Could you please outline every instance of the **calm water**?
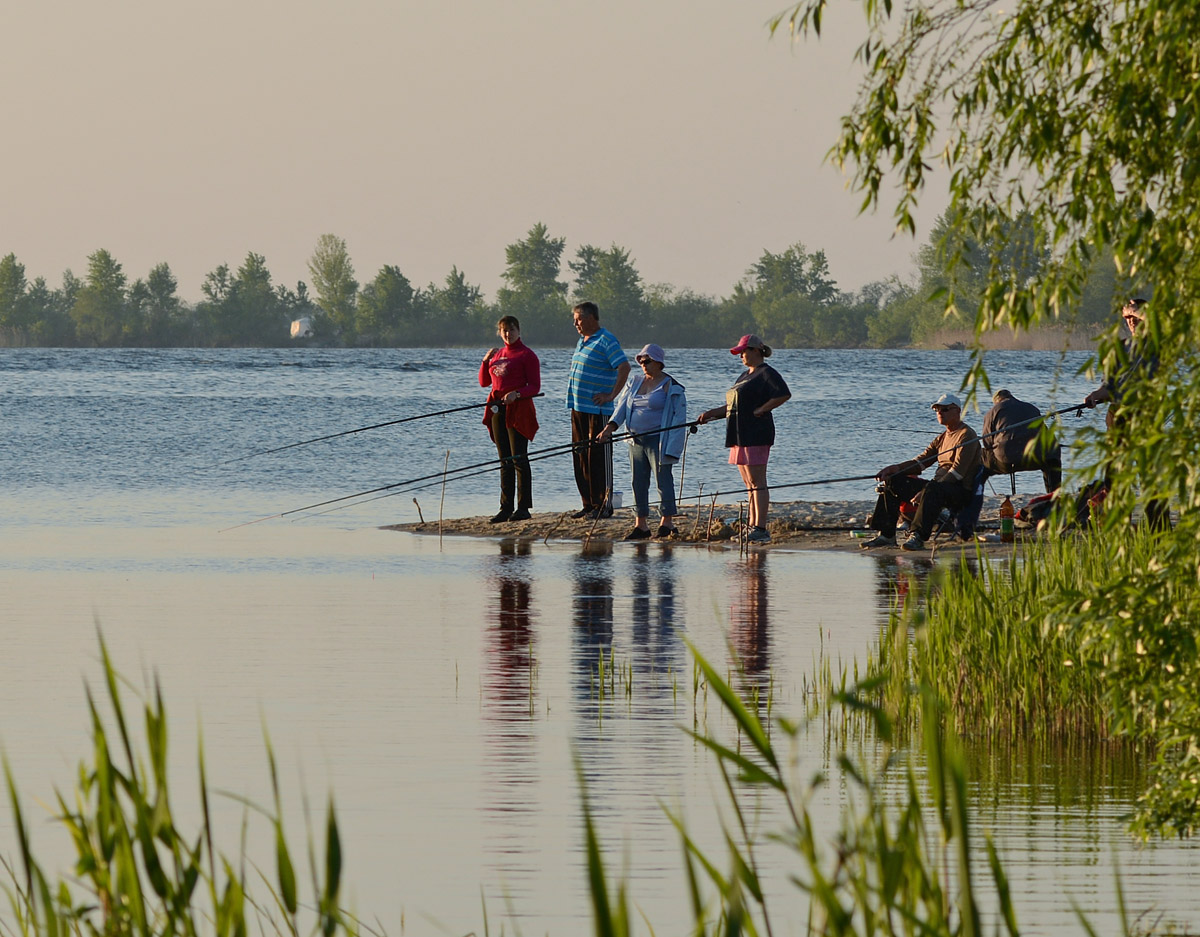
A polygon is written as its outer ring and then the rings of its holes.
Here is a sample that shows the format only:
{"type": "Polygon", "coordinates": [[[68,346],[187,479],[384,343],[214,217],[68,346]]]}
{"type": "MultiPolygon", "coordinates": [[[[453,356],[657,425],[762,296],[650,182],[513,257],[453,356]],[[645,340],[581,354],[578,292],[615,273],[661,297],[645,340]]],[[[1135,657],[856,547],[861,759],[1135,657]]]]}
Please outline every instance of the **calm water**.
{"type": "MultiPolygon", "coordinates": [[[[682,809],[701,843],[720,843],[712,805],[720,796],[709,758],[686,738],[680,726],[729,730],[703,695],[695,696],[684,637],[748,682],[772,690],[780,712],[797,711],[816,659],[862,660],[878,633],[899,568],[894,559],[781,551],[740,559],[730,552],[642,544],[583,549],[579,544],[419,538],[376,528],[417,517],[412,492],[320,516],[302,514],[229,530],[242,522],[439,470],[486,460],[493,455],[476,411],[408,424],[227,465],[215,463],[258,449],[476,400],[479,351],[100,351],[0,350],[0,404],[3,408],[0,580],[6,638],[0,673],[0,738],[33,816],[87,751],[83,681],[97,682],[95,627],[98,620],[122,670],[138,685],[158,673],[172,714],[176,801],[187,811],[194,787],[197,726],[202,727],[212,785],[268,800],[264,723],[284,770],[293,844],[302,850],[302,791],[318,806],[332,790],[343,825],[349,903],[392,934],[479,929],[481,890],[493,920],[511,914],[525,933],[579,934],[587,919],[573,753],[583,765],[613,867],[629,870],[634,898],[661,934],[683,931],[688,915],[677,840],[660,804],[682,809]],[[594,672],[601,653],[633,672],[631,693],[599,699],[594,672]]],[[[1138,779],[1135,767],[1070,754],[979,760],[977,819],[1003,848],[1026,933],[1077,933],[1071,899],[1113,930],[1113,862],[1120,864],[1130,905],[1200,927],[1191,848],[1172,845],[1137,850],[1120,831],[1138,779]]],[[[859,475],[918,451],[935,430],[928,404],[940,391],[956,389],[966,359],[962,353],[779,352],[773,360],[796,396],[778,415],[781,441],[771,469],[774,483],[859,475]]],[[[1093,385],[1051,355],[1015,353],[992,358],[993,381],[1046,407],[1077,402],[1093,385]]],[[[668,367],[688,388],[692,411],[717,404],[739,368],[726,352],[668,352],[668,367]]],[[[686,488],[735,489],[717,428],[690,437],[686,488]]],[[[546,391],[536,447],[560,444],[569,434],[560,403],[567,352],[543,354],[546,391]]],[[[561,511],[576,504],[569,463],[549,458],[535,466],[536,509],[561,511]]],[[[497,501],[493,476],[447,486],[446,515],[491,513],[497,501]]],[[[802,933],[805,909],[775,870],[784,933],[802,933]]],[[[797,489],[810,500],[870,497],[870,486],[858,483],[797,489]]],[[[34,847],[48,859],[67,856],[54,827],[38,824],[34,847]]],[[[803,776],[825,766],[828,756],[818,732],[799,756],[803,776]]],[[[228,802],[218,817],[232,850],[241,809],[228,802]]],[[[832,784],[817,803],[824,823],[836,820],[839,788],[832,784]]],[[[437,515],[439,489],[416,492],[426,517],[437,515]]],[[[7,813],[0,815],[0,853],[13,856],[7,813]]]]}

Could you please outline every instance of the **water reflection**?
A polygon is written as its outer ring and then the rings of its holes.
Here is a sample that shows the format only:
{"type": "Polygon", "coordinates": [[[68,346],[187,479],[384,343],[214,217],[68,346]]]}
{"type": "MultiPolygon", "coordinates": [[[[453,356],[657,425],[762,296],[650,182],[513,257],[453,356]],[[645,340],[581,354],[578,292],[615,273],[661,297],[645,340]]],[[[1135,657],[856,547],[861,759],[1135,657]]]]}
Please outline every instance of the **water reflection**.
{"type": "Polygon", "coordinates": [[[536,828],[536,816],[540,811],[539,737],[534,724],[537,663],[536,616],[532,609],[532,575],[529,543],[512,540],[501,541],[499,553],[486,563],[486,623],[481,670],[482,715],[486,725],[482,734],[484,791],[480,809],[493,821],[485,824],[484,837],[489,853],[499,857],[499,872],[507,880],[529,874],[539,846],[530,831],[536,828]]]}
{"type": "Polygon", "coordinates": [[[612,562],[613,544],[609,542],[585,542],[571,562],[572,606],[572,676],[578,713],[584,717],[585,723],[601,718],[604,701],[617,691],[615,676],[611,673],[614,613],[612,562]]]}
{"type": "Polygon", "coordinates": [[[524,723],[532,713],[534,692],[535,632],[531,607],[532,584],[529,571],[530,543],[513,540],[501,541],[499,554],[491,563],[487,581],[494,591],[488,598],[486,639],[484,649],[484,695],[489,705],[485,707],[488,718],[495,721],[524,723]]]}
{"type": "Polygon", "coordinates": [[[731,578],[730,639],[736,659],[735,664],[749,686],[764,686],[769,681],[771,669],[771,645],[769,599],[768,559],[766,552],[751,552],[737,565],[735,575],[731,578]]]}
{"type": "Polygon", "coordinates": [[[661,700],[673,697],[684,667],[685,654],[677,627],[682,631],[685,622],[676,623],[676,571],[674,563],[674,551],[669,545],[654,551],[642,543],[637,549],[632,560],[631,582],[633,593],[632,610],[632,668],[638,688],[639,699],[661,700]]]}

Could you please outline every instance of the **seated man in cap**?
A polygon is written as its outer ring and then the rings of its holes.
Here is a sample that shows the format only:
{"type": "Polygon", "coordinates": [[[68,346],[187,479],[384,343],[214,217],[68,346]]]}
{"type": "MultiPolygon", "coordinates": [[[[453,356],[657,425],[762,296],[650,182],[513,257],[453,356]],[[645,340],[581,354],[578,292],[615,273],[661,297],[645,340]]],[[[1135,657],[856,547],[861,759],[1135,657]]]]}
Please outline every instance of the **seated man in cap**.
{"type": "Polygon", "coordinates": [[[920,493],[920,502],[903,550],[922,550],[943,507],[960,508],[971,499],[981,459],[979,440],[975,431],[961,420],[961,401],[954,394],[944,393],[931,406],[944,429],[925,450],[913,459],[885,467],[877,473],[879,497],[869,526],[879,532],[877,536],[863,544],[864,547],[895,546],[895,534],[901,504],[920,493]],[[939,465],[931,481],[915,477],[935,462],[939,465]]]}
{"type": "Polygon", "coordinates": [[[1041,470],[1046,493],[1052,493],[1060,487],[1062,476],[1061,449],[1057,441],[1040,439],[1040,426],[1037,422],[1043,414],[1035,405],[1017,399],[1005,388],[994,393],[992,409],[984,417],[982,442],[983,450],[984,478],[1021,471],[1041,470]]]}

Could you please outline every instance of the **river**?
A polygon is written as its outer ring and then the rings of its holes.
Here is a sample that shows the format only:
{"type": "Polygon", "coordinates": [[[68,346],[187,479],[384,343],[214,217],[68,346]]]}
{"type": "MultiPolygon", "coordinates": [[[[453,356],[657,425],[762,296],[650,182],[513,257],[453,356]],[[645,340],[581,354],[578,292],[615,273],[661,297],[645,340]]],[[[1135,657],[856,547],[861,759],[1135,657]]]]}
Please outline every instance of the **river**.
{"type": "MultiPolygon", "coordinates": [[[[401,481],[494,455],[475,409],[233,462],[240,456],[309,438],[483,399],[475,378],[482,350],[101,350],[1,349],[0,581],[7,642],[0,670],[0,739],[30,814],[38,816],[88,752],[85,682],[98,689],[96,626],[134,687],[160,677],[171,716],[174,799],[182,812],[195,808],[196,746],[202,731],[211,786],[269,801],[264,726],[281,765],[293,846],[303,842],[303,795],[318,808],[332,793],[342,822],[347,905],[391,934],[482,930],[481,893],[492,923],[510,918],[525,933],[573,934],[588,926],[575,757],[583,767],[613,871],[627,870],[633,899],[659,933],[683,932],[689,915],[678,840],[661,806],[678,806],[699,840],[719,853],[718,776],[683,727],[731,732],[714,701],[695,693],[685,638],[742,684],[771,694],[776,713],[799,711],[819,660],[850,667],[877,639],[897,582],[928,569],[906,557],[788,551],[752,555],[684,546],[443,539],[378,529],[418,518],[412,492],[329,513],[299,513],[238,527],[312,503],[401,481]],[[600,655],[626,673],[615,696],[597,692],[600,655]]],[[[1025,933],[1079,934],[1073,900],[1105,931],[1115,926],[1114,867],[1119,864],[1130,908],[1200,927],[1200,896],[1191,888],[1196,851],[1185,843],[1136,848],[1121,828],[1140,779],[1137,766],[1075,752],[1056,758],[978,760],[976,826],[993,831],[1005,859],[1025,933]]],[[[780,441],[771,459],[773,483],[858,476],[919,451],[937,430],[929,405],[941,391],[956,391],[968,361],[962,352],[779,351],[772,359],[795,395],[777,414],[780,441]]],[[[1095,382],[1075,374],[1083,356],[1011,351],[988,356],[993,383],[1047,408],[1078,403],[1095,382]]],[[[691,413],[718,404],[740,366],[727,352],[667,349],[667,367],[688,389],[691,413]]],[[[498,500],[493,476],[416,492],[425,517],[492,513],[498,500]]],[[[690,437],[686,489],[736,487],[717,428],[690,437]]],[[[545,351],[538,448],[569,438],[561,394],[569,352],[545,351]]],[[[535,466],[535,510],[568,510],[577,504],[568,463],[550,458],[535,466]]],[[[775,866],[771,882],[779,933],[803,933],[804,908],[775,866]]],[[[53,824],[34,823],[34,850],[64,870],[69,851],[53,824]]],[[[805,488],[809,500],[868,499],[869,482],[805,488]]],[[[242,806],[222,799],[216,822],[233,851],[242,806]]],[[[830,829],[841,806],[838,785],[828,786],[813,806],[830,829]]],[[[829,753],[817,737],[799,756],[806,771],[828,768],[829,753]]],[[[0,853],[14,858],[12,823],[0,815],[0,853]]],[[[260,832],[250,847],[269,866],[270,840],[260,832]]],[[[1066,422],[1067,437],[1099,420],[1091,414],[1066,422]]],[[[1037,493],[1039,476],[1020,476],[1021,492],[1037,493]]]]}

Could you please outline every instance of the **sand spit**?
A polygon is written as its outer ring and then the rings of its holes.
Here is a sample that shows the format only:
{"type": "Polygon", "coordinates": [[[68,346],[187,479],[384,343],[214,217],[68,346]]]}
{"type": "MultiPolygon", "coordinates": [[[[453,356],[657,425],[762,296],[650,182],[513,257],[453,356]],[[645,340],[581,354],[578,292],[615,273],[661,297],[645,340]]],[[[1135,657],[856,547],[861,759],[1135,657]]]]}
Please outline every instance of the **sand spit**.
{"type": "MultiPolygon", "coordinates": [[[[634,525],[631,508],[617,509],[611,519],[572,519],[569,513],[534,513],[529,521],[489,524],[487,516],[427,520],[423,523],[387,525],[382,528],[422,534],[570,541],[621,541],[634,525]]],[[[768,544],[752,544],[750,549],[814,549],[862,552],[862,539],[851,534],[864,529],[866,516],[874,506],[872,501],[809,502],[797,501],[772,504],[770,529],[773,540],[768,544]]],[[[676,518],[677,534],[668,542],[737,550],[738,504],[705,505],[698,518],[695,507],[687,508],[687,515],[676,518]]],[[[999,499],[989,498],[985,501],[978,532],[983,539],[964,544],[944,533],[936,545],[936,551],[974,550],[977,546],[989,552],[1012,549],[1010,544],[1000,543],[997,535],[999,499]]],[[[869,551],[873,553],[899,553],[898,547],[869,551]]],[[[1031,532],[1017,531],[1018,542],[1031,532]]],[[[927,545],[926,552],[933,552],[933,543],[927,545]]],[[[655,539],[638,543],[661,543],[655,539]]],[[[651,517],[652,528],[658,519],[651,517]]]]}

